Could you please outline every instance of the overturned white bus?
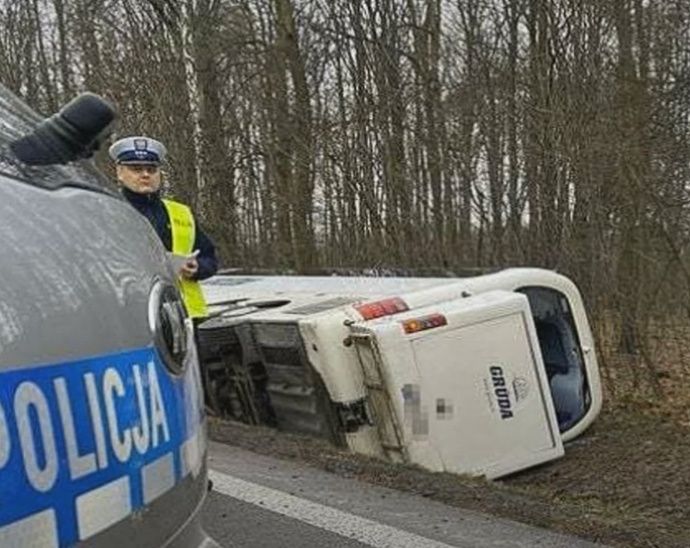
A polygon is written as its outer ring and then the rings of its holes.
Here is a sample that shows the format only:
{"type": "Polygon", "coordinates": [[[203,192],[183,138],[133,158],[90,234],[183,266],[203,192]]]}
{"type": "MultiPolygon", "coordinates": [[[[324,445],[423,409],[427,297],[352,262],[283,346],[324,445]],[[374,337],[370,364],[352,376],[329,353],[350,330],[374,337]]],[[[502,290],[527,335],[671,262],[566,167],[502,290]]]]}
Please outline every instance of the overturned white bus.
{"type": "Polygon", "coordinates": [[[418,464],[432,470],[499,477],[563,455],[563,443],[582,433],[593,421],[601,408],[601,389],[593,341],[582,300],[576,286],[564,276],[543,269],[515,268],[468,278],[321,277],[293,276],[217,276],[204,284],[204,290],[215,317],[202,324],[199,337],[209,402],[217,413],[248,422],[276,424],[281,430],[312,433],[358,452],[418,464]]]}

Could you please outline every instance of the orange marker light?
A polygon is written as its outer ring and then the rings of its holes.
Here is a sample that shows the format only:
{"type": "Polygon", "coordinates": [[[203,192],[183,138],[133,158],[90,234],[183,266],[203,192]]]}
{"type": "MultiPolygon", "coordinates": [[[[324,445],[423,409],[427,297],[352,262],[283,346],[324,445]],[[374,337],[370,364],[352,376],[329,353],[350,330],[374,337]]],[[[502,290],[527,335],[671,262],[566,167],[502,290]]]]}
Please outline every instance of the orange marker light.
{"type": "Polygon", "coordinates": [[[365,320],[369,320],[391,315],[392,315],[409,310],[409,307],[399,296],[353,306],[365,320]]]}
{"type": "Polygon", "coordinates": [[[410,334],[429,329],[447,325],[447,318],[441,314],[437,313],[417,318],[401,321],[403,329],[406,334],[410,334]]]}

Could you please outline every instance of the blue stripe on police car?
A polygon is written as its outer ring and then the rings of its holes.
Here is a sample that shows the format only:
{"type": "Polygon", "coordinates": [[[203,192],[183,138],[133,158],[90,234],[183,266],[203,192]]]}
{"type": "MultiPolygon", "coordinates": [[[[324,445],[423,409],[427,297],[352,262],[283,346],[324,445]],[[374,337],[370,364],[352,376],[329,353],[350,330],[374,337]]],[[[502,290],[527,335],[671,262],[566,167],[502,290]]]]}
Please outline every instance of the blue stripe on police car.
{"type": "Polygon", "coordinates": [[[53,535],[59,545],[67,545],[94,535],[165,492],[194,467],[184,455],[198,455],[203,434],[199,428],[202,418],[198,373],[195,367],[189,367],[183,377],[171,377],[152,346],[142,349],[57,365],[17,369],[0,373],[0,541],[9,540],[16,534],[24,534],[32,520],[41,519],[42,526],[57,528],[53,535]]]}

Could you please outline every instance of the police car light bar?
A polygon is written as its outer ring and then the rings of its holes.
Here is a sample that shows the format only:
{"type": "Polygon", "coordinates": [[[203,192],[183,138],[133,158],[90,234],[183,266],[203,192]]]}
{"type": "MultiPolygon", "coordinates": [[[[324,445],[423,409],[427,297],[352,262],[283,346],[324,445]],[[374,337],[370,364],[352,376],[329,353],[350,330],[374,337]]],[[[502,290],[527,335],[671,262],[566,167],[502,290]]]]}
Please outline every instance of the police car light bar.
{"type": "Polygon", "coordinates": [[[430,329],[447,325],[447,320],[445,316],[439,313],[435,313],[421,317],[405,320],[400,322],[406,334],[411,334],[428,329],[430,329]]]}
{"type": "Polygon", "coordinates": [[[394,297],[385,299],[366,303],[354,306],[364,320],[369,320],[396,314],[410,310],[405,301],[398,297],[394,297]]]}

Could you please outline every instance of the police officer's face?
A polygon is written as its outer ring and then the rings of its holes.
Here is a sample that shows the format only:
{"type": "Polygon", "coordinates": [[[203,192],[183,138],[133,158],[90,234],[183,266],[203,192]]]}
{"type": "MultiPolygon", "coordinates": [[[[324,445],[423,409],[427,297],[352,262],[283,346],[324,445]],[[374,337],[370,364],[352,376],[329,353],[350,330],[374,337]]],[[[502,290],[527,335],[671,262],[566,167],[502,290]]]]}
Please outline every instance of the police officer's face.
{"type": "Polygon", "coordinates": [[[117,165],[117,178],[127,188],[134,192],[142,194],[149,194],[155,192],[160,188],[161,180],[161,176],[159,167],[155,165],[117,165]]]}

